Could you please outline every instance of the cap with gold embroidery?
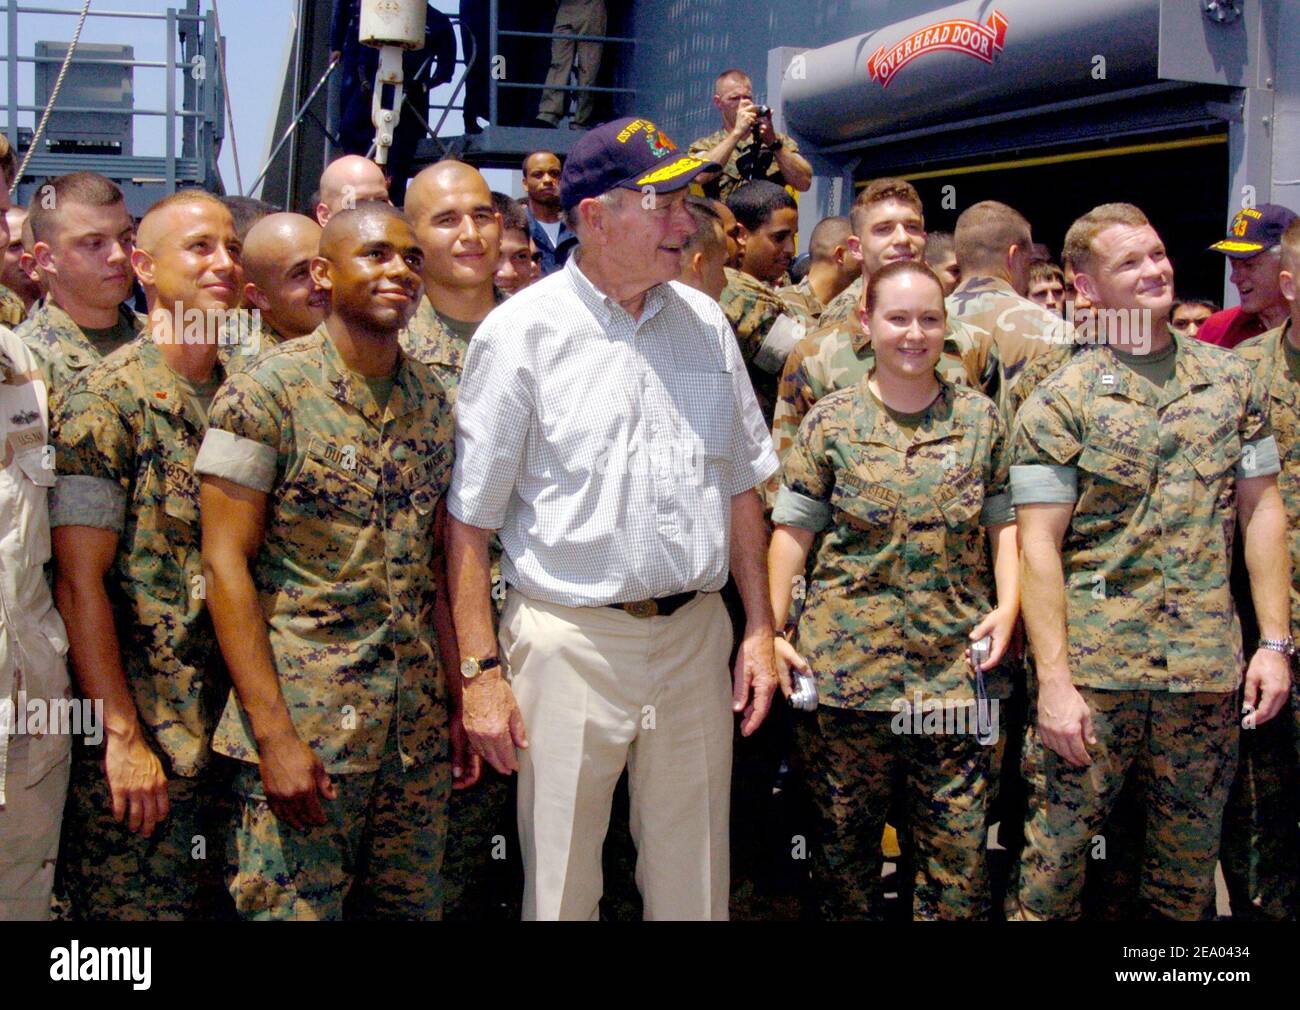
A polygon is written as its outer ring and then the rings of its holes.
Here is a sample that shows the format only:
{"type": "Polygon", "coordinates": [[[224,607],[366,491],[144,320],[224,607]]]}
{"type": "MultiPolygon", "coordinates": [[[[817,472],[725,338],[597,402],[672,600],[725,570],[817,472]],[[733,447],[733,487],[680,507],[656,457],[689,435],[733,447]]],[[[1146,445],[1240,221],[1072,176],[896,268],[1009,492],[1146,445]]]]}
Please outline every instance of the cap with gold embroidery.
{"type": "Polygon", "coordinates": [[[1211,250],[1222,252],[1233,258],[1248,258],[1280,244],[1283,232],[1297,216],[1294,212],[1280,205],[1262,204],[1255,207],[1242,209],[1234,218],[1227,238],[1210,246],[1211,250]]]}
{"type": "Polygon", "coordinates": [[[719,170],[719,165],[687,156],[650,120],[639,117],[630,117],[607,123],[588,132],[574,145],[565,162],[560,185],[562,205],[566,212],[586,198],[597,197],[615,188],[639,190],[649,189],[657,193],[669,193],[685,187],[701,172],[719,170]]]}

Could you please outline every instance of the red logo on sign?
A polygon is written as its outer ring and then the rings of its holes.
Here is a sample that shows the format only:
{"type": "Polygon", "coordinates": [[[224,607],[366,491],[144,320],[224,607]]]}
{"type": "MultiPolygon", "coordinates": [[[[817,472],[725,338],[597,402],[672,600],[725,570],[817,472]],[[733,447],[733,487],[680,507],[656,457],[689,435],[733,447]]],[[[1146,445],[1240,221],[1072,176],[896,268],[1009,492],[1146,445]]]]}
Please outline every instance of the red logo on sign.
{"type": "Polygon", "coordinates": [[[967,19],[951,19],[918,30],[891,47],[880,47],[868,60],[867,68],[871,78],[886,89],[898,71],[919,56],[936,51],[945,50],[964,53],[991,65],[995,54],[1003,49],[1008,20],[1000,11],[994,10],[985,26],[967,19]]]}

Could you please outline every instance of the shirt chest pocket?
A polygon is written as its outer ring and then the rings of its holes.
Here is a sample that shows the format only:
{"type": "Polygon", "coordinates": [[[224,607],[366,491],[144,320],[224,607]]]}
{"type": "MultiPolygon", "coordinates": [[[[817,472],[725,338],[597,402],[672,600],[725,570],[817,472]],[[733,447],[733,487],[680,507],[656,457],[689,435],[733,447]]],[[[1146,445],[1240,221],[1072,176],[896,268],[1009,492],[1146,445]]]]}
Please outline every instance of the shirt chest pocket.
{"type": "Polygon", "coordinates": [[[969,467],[962,467],[953,477],[938,488],[935,496],[947,527],[954,532],[978,526],[984,498],[984,485],[978,474],[969,467]]]}
{"type": "Polygon", "coordinates": [[[351,528],[360,527],[370,522],[377,507],[377,478],[369,471],[361,457],[363,447],[352,444],[335,444],[313,436],[296,476],[284,486],[280,503],[284,511],[294,516],[351,528]]]}
{"type": "Polygon", "coordinates": [[[1093,440],[1082,450],[1077,464],[1078,476],[1078,497],[1074,513],[1076,529],[1085,534],[1097,523],[1108,525],[1124,521],[1149,495],[1156,471],[1156,459],[1145,454],[1127,451],[1102,440],[1093,440]]]}
{"type": "Polygon", "coordinates": [[[895,525],[898,518],[902,497],[898,492],[882,484],[859,479],[851,474],[843,473],[838,475],[831,499],[834,521],[838,528],[847,554],[854,555],[876,554],[893,539],[895,525]]]}
{"type": "Polygon", "coordinates": [[[1242,457],[1242,449],[1239,435],[1231,429],[1225,434],[1219,434],[1207,443],[1199,444],[1189,444],[1184,450],[1184,454],[1200,482],[1208,487],[1215,486],[1224,478],[1233,472],[1238,462],[1242,457]]]}

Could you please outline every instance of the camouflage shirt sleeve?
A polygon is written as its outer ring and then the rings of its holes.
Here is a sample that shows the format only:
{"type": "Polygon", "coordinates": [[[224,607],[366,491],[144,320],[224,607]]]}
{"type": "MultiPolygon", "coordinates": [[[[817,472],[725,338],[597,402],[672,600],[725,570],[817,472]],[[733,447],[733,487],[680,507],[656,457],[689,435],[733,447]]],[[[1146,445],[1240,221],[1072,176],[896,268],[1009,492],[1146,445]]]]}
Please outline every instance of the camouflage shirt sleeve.
{"type": "Polygon", "coordinates": [[[1072,504],[1077,498],[1077,471],[1075,463],[1082,449],[1079,429],[1070,406],[1055,385],[1047,384],[1036,389],[1019,412],[1012,441],[1010,475],[1012,498],[1015,505],[1034,504],[1072,504]]]}
{"type": "Polygon", "coordinates": [[[267,494],[274,488],[277,475],[283,413],[269,392],[248,373],[237,373],[229,378],[216,393],[209,409],[209,427],[195,462],[195,473],[219,477],[267,494]]]}
{"type": "Polygon", "coordinates": [[[835,481],[833,468],[827,458],[824,433],[818,412],[814,411],[805,418],[784,461],[782,469],[782,483],[772,515],[772,523],[800,527],[817,533],[829,525],[831,514],[830,500],[835,481]]]}
{"type": "Polygon", "coordinates": [[[1236,476],[1238,480],[1272,475],[1280,472],[1280,457],[1269,419],[1269,397],[1266,371],[1250,369],[1250,383],[1245,407],[1239,427],[1239,431],[1243,452],[1236,466],[1236,476]]]}
{"type": "Polygon", "coordinates": [[[787,357],[779,382],[773,425],[773,443],[779,459],[783,459],[794,443],[802,421],[815,403],[807,375],[805,365],[808,349],[805,343],[800,343],[787,357]]]}
{"type": "Polygon", "coordinates": [[[136,438],[129,424],[109,398],[97,392],[79,389],[64,398],[58,408],[52,432],[58,480],[50,496],[51,526],[84,526],[109,530],[119,534],[124,530],[128,492],[134,475],[136,438]]]}
{"type": "Polygon", "coordinates": [[[991,445],[986,462],[985,495],[981,515],[981,524],[987,528],[1015,521],[1015,514],[1011,496],[1010,481],[1010,441],[1007,435],[1006,426],[1000,414],[990,413],[991,445]]]}

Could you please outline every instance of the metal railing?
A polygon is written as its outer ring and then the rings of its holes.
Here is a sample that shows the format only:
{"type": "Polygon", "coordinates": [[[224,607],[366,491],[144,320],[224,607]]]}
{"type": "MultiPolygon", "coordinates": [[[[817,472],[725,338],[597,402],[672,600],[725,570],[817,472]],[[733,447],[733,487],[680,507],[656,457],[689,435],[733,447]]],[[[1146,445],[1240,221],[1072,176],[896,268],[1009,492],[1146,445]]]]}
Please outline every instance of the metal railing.
{"type": "MultiPolygon", "coordinates": [[[[76,105],[59,101],[53,106],[54,112],[166,118],[163,156],[101,155],[34,151],[27,174],[56,174],[94,164],[96,170],[116,178],[158,178],[158,169],[170,192],[175,190],[178,180],[206,186],[217,178],[217,158],[224,133],[224,96],[217,71],[216,28],[214,13],[199,14],[197,0],[190,0],[187,10],[168,8],[162,12],[90,10],[87,17],[162,22],[166,35],[164,60],[116,59],[73,55],[72,66],[92,65],[164,70],[164,108],[141,108],[106,105],[76,105]],[[182,75],[184,95],[178,104],[177,75],[182,75]],[[177,154],[177,125],[181,127],[181,154],[177,154]],[[193,75],[200,59],[206,73],[193,75]],[[186,25],[184,42],[180,42],[180,26],[186,25]]],[[[18,4],[11,0],[7,4],[7,123],[5,130],[15,151],[19,150],[19,113],[43,113],[45,107],[18,102],[20,64],[62,64],[62,57],[19,55],[19,15],[28,14],[78,17],[79,10],[18,4]]]]}
{"type": "MultiPolygon", "coordinates": [[[[584,41],[632,45],[638,43],[635,38],[547,32],[527,32],[500,28],[499,13],[499,0],[490,0],[489,36],[492,41],[489,62],[490,66],[501,51],[500,42],[501,37],[532,38],[554,40],[558,38],[577,42],[584,41]]],[[[584,91],[614,94],[636,94],[636,89],[621,87],[568,85],[549,85],[545,83],[501,81],[493,74],[489,80],[489,120],[492,125],[499,125],[499,89],[503,87],[515,89],[532,90],[584,91]]]]}

